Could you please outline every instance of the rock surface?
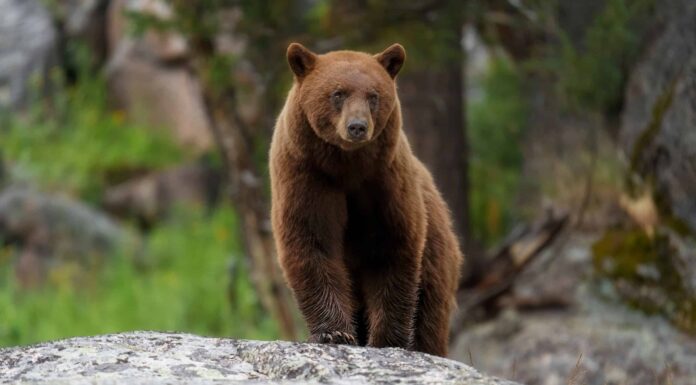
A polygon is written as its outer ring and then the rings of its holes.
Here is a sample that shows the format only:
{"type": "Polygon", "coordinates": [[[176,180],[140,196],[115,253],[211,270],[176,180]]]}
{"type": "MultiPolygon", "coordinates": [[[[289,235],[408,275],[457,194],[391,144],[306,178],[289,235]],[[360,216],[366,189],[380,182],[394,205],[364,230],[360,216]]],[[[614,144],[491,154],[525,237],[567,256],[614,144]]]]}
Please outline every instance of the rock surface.
{"type": "Polygon", "coordinates": [[[0,246],[8,243],[18,247],[19,255],[15,266],[18,279],[23,286],[34,286],[44,282],[52,272],[65,268],[76,266],[83,268],[94,267],[119,248],[135,241],[129,233],[104,214],[80,202],[62,196],[45,194],[27,187],[11,186],[0,191],[0,246]]]}
{"type": "Polygon", "coordinates": [[[570,307],[549,307],[532,311],[509,310],[495,319],[468,329],[459,335],[451,351],[452,357],[475,366],[489,373],[531,385],[561,385],[572,384],[595,385],[648,385],[657,384],[692,385],[696,374],[696,338],[677,331],[667,320],[659,316],[647,316],[621,303],[609,282],[595,282],[590,278],[592,273],[590,246],[592,238],[574,236],[560,250],[551,248],[522,275],[514,288],[517,298],[553,299],[560,295],[567,297],[570,307]]]}
{"type": "MultiPolygon", "coordinates": [[[[656,3],[658,18],[661,22],[637,66],[631,73],[625,96],[625,103],[619,140],[631,169],[640,178],[634,178],[636,193],[642,193],[641,189],[648,190],[654,199],[659,213],[659,221],[668,231],[671,245],[675,250],[669,257],[680,274],[684,290],[690,298],[690,304],[685,310],[676,305],[677,310],[685,314],[691,329],[696,329],[696,312],[691,309],[696,301],[696,190],[696,22],[696,2],[689,0],[668,0],[656,3]]],[[[676,293],[670,293],[671,299],[677,297],[676,293]]]]}
{"type": "Polygon", "coordinates": [[[111,99],[115,107],[125,111],[129,117],[150,127],[165,129],[177,143],[195,152],[204,152],[212,148],[213,142],[209,121],[204,105],[201,87],[196,78],[185,67],[174,65],[162,65],[151,57],[151,53],[141,41],[124,40],[109,61],[107,72],[107,80],[111,99]]]}
{"type": "MultiPolygon", "coordinates": [[[[112,49],[116,49],[120,44],[132,38],[129,34],[129,13],[146,15],[161,20],[171,20],[175,13],[168,2],[160,0],[111,0],[108,7],[108,34],[109,44],[112,49]]],[[[186,59],[189,53],[188,44],[185,38],[180,34],[173,31],[157,31],[149,28],[138,40],[146,51],[157,61],[170,63],[186,59]]]]}
{"type": "Polygon", "coordinates": [[[195,152],[205,152],[214,147],[210,123],[203,99],[201,85],[186,64],[188,53],[188,46],[183,36],[173,32],[148,31],[142,36],[129,36],[128,31],[129,19],[127,13],[143,14],[164,21],[171,20],[173,12],[168,3],[160,0],[114,0],[109,4],[108,17],[108,39],[111,52],[106,69],[109,95],[115,107],[124,110],[129,117],[148,126],[165,129],[177,143],[195,152]]]}
{"type": "Polygon", "coordinates": [[[474,327],[461,336],[453,353],[467,362],[470,353],[473,364],[496,375],[503,375],[527,384],[562,385],[570,383],[570,378],[575,378],[577,384],[598,385],[643,385],[658,384],[691,385],[696,377],[696,340],[675,330],[663,319],[656,317],[647,317],[624,308],[620,305],[603,303],[587,294],[586,301],[572,312],[558,313],[551,311],[523,314],[511,312],[491,322],[474,327]]]}
{"type": "Polygon", "coordinates": [[[55,60],[56,32],[50,15],[39,0],[0,0],[0,109],[15,107],[26,104],[30,92],[41,91],[48,83],[49,71],[55,60]]]}
{"type": "Polygon", "coordinates": [[[52,342],[26,347],[11,348],[0,350],[0,384],[118,384],[298,384],[319,383],[342,384],[391,384],[395,383],[412,384],[514,385],[514,383],[486,376],[461,363],[445,359],[399,349],[381,349],[283,342],[268,342],[207,338],[185,334],[169,334],[153,332],[133,332],[95,337],[84,337],[52,342]]]}
{"type": "Polygon", "coordinates": [[[673,0],[659,3],[665,16],[659,34],[631,75],[627,89],[619,142],[623,147],[632,168],[648,181],[653,181],[656,194],[662,213],[676,217],[696,232],[696,176],[696,22],[696,2],[688,0],[673,0]]]}
{"type": "Polygon", "coordinates": [[[183,164],[161,171],[156,171],[149,174],[132,179],[107,189],[104,195],[103,202],[104,207],[111,213],[119,217],[134,218],[141,224],[149,226],[166,216],[178,205],[196,205],[204,207],[214,204],[219,192],[222,181],[222,174],[213,168],[203,164],[183,164]]]}

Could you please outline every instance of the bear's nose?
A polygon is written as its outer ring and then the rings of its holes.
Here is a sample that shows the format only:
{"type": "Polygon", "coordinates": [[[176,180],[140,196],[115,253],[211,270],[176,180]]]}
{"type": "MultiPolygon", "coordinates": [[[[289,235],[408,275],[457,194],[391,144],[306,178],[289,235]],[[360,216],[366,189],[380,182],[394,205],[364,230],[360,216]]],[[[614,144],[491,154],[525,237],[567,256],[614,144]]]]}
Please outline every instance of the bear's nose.
{"type": "Polygon", "coordinates": [[[354,140],[360,140],[365,138],[367,131],[367,121],[360,119],[354,119],[349,122],[347,128],[350,138],[354,140]]]}

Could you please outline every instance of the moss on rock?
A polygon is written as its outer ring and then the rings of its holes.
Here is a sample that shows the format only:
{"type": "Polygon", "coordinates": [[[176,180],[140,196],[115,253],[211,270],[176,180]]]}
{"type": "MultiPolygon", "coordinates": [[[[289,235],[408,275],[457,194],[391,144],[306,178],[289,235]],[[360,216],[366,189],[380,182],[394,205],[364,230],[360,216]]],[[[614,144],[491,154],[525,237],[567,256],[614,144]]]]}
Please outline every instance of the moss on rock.
{"type": "Polygon", "coordinates": [[[671,240],[669,232],[658,231],[652,238],[639,229],[613,229],[608,231],[593,246],[593,262],[595,273],[600,277],[611,281],[619,295],[630,305],[647,313],[663,315],[679,328],[690,334],[696,334],[696,295],[682,274],[684,270],[681,262],[677,255],[678,251],[671,240]]]}

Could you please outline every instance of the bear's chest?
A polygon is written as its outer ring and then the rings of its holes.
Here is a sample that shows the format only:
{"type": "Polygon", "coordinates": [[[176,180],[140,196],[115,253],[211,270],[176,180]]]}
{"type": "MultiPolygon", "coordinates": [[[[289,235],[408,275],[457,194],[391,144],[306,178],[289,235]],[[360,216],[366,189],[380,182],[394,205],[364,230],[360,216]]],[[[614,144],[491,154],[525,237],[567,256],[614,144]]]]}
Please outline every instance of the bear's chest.
{"type": "Polygon", "coordinates": [[[383,211],[386,203],[382,201],[381,195],[376,190],[371,193],[363,191],[356,193],[350,193],[346,195],[347,218],[344,241],[349,245],[355,245],[361,249],[361,255],[369,254],[370,250],[366,249],[374,249],[379,243],[380,239],[384,239],[388,234],[385,234],[387,227],[385,215],[383,211]]]}
{"type": "Polygon", "coordinates": [[[376,176],[382,172],[381,165],[385,164],[383,152],[377,145],[369,145],[362,149],[350,152],[342,151],[334,146],[322,144],[321,147],[311,152],[313,159],[314,167],[329,180],[334,187],[344,191],[349,191],[351,196],[350,199],[364,205],[366,197],[363,196],[366,189],[370,189],[371,180],[375,180],[376,176]]]}

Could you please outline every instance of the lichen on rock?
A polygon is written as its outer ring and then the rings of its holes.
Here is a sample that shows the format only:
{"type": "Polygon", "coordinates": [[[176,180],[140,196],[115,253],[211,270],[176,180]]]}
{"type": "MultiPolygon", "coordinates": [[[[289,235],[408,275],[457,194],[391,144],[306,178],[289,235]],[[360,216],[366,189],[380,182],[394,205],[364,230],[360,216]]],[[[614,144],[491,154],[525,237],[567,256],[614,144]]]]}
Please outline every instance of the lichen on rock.
{"type": "Polygon", "coordinates": [[[380,349],[339,345],[324,345],[277,341],[271,342],[209,338],[185,334],[175,334],[152,332],[132,332],[94,337],[81,337],[24,347],[0,349],[0,384],[129,384],[306,384],[317,383],[340,384],[452,384],[475,385],[515,385],[515,383],[487,376],[462,363],[430,355],[393,348],[380,349]]]}

